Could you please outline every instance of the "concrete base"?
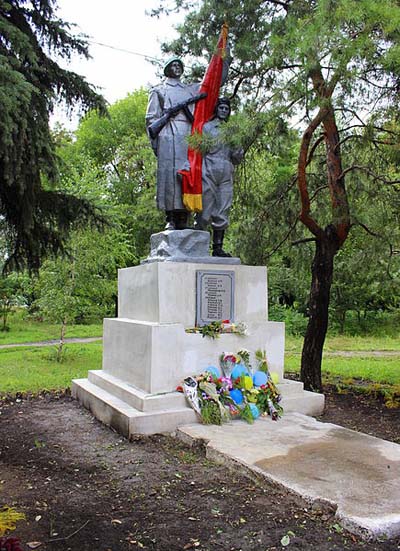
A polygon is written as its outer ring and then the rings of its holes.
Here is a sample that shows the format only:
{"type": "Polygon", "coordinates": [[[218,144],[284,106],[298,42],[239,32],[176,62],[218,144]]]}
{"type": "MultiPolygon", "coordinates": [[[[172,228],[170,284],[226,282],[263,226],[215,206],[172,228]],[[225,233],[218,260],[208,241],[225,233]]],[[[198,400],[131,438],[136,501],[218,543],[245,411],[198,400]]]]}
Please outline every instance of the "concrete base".
{"type": "MultiPolygon", "coordinates": [[[[157,394],[149,394],[103,371],[89,371],[87,379],[72,380],[72,395],[77,399],[101,421],[105,424],[112,427],[128,438],[136,434],[151,434],[175,431],[179,426],[201,422],[194,411],[189,407],[183,394],[178,392],[169,392],[157,394]]],[[[282,396],[282,404],[286,412],[295,410],[310,415],[316,415],[322,413],[324,405],[324,396],[304,391],[302,383],[286,380],[278,386],[282,396]]],[[[252,428],[247,427],[251,433],[252,428]]]]}
{"type": "MultiPolygon", "coordinates": [[[[187,404],[183,396],[174,392],[176,387],[185,377],[205,371],[208,366],[219,366],[219,356],[223,353],[236,353],[241,349],[250,350],[252,363],[257,349],[265,350],[269,368],[278,378],[283,399],[282,404],[286,411],[299,411],[313,416],[323,412],[324,396],[305,392],[301,383],[283,380],[284,354],[284,323],[267,321],[267,274],[265,268],[237,265],[225,266],[235,274],[234,298],[236,322],[246,322],[249,335],[223,334],[216,339],[204,338],[199,334],[187,333],[185,329],[195,326],[196,312],[196,271],[213,269],[209,264],[159,262],[119,270],[118,284],[119,292],[119,318],[104,319],[103,350],[103,370],[89,372],[88,379],[73,380],[72,394],[99,419],[128,437],[135,433],[145,434],[174,431],[178,426],[198,421],[194,412],[187,404]]],[[[191,247],[193,235],[185,230],[176,233],[180,246],[191,247]]]]}
{"type": "Polygon", "coordinates": [[[233,271],[235,275],[234,298],[235,310],[235,320],[230,321],[250,323],[255,322],[264,322],[268,320],[267,301],[267,272],[265,267],[258,267],[239,265],[220,264],[218,268],[208,263],[203,264],[172,262],[157,262],[118,270],[118,317],[142,322],[182,324],[184,328],[194,327],[196,318],[196,272],[200,270],[204,271],[217,269],[233,271]]]}
{"type": "Polygon", "coordinates": [[[175,431],[182,424],[198,423],[198,419],[195,413],[186,403],[184,395],[177,392],[173,392],[157,395],[149,395],[138,389],[100,370],[88,372],[88,379],[77,379],[72,381],[72,395],[98,419],[105,424],[114,428],[118,432],[128,438],[136,434],[151,434],[175,431]]]}
{"type": "Polygon", "coordinates": [[[220,463],[234,465],[236,470],[239,466],[286,488],[312,503],[322,506],[326,504],[335,508],[338,521],[348,530],[367,539],[396,536],[400,534],[400,445],[355,432],[332,424],[318,422],[314,419],[297,413],[289,413],[276,423],[269,418],[258,419],[250,428],[245,422],[235,421],[222,427],[198,424],[179,428],[178,434],[187,442],[199,440],[207,442],[206,453],[209,458],[220,463]]]}
{"type": "Polygon", "coordinates": [[[218,264],[224,264],[237,265],[241,263],[240,259],[236,257],[213,257],[209,255],[210,236],[209,232],[189,229],[183,230],[172,230],[164,231],[151,235],[150,242],[150,256],[141,263],[143,264],[157,262],[172,262],[195,263],[218,264]]]}
{"type": "Polygon", "coordinates": [[[281,381],[283,377],[284,351],[284,324],[277,322],[248,323],[249,336],[243,336],[232,334],[222,334],[217,339],[205,338],[200,334],[186,333],[183,324],[164,324],[138,321],[122,318],[104,319],[103,354],[103,370],[108,373],[148,393],[163,393],[172,391],[186,377],[203,371],[210,365],[219,366],[219,356],[223,353],[234,353],[243,348],[253,352],[259,349],[267,349],[267,358],[271,372],[275,372],[281,381]]]}

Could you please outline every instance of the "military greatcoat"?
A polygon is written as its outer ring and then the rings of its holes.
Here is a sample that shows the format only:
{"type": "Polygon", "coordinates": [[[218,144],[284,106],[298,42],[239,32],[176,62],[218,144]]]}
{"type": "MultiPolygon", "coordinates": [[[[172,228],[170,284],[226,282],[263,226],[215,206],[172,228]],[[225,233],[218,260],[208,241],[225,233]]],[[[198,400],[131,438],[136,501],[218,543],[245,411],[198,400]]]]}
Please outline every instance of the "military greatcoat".
{"type": "MultiPolygon", "coordinates": [[[[182,169],[187,162],[188,152],[188,145],[187,138],[191,132],[191,123],[182,110],[168,121],[155,140],[151,140],[152,146],[157,158],[157,208],[162,210],[169,211],[185,209],[182,200],[181,183],[177,171],[182,169]]],[[[200,83],[187,85],[182,83],[178,79],[167,78],[164,83],[153,88],[150,93],[146,117],[146,125],[148,126],[161,117],[168,108],[193,97],[199,93],[200,83]]],[[[193,114],[194,105],[190,105],[189,108],[193,114]]]]}

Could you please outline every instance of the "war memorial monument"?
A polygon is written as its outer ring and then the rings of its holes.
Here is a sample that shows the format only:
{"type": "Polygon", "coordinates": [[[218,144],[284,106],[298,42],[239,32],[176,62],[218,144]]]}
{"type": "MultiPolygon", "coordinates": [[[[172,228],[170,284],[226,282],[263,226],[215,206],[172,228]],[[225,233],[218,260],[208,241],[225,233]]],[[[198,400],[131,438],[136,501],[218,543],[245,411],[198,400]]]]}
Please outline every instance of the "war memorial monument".
{"type": "Polygon", "coordinates": [[[164,67],[165,81],[150,91],[146,120],[149,138],[157,160],[157,207],[165,212],[165,229],[151,236],[149,256],[141,265],[118,270],[118,317],[104,320],[102,370],[89,371],[88,378],[73,381],[73,395],[101,421],[128,437],[136,433],[149,434],[174,431],[178,426],[199,422],[200,418],[189,405],[184,395],[175,390],[184,379],[216,365],[221,354],[246,348],[252,355],[257,350],[265,350],[269,371],[275,373],[285,412],[295,411],[313,415],[322,413],[324,404],[324,395],[304,391],[302,383],[284,379],[284,323],[268,321],[267,271],[265,267],[242,265],[239,258],[232,257],[223,247],[224,235],[229,223],[229,210],[232,203],[234,166],[242,161],[243,151],[231,148],[218,139],[221,128],[230,115],[231,106],[228,98],[219,98],[220,85],[225,81],[229,66],[229,53],[223,32],[202,83],[185,84],[180,81],[185,67],[179,58],[171,58],[164,67]],[[246,334],[226,333],[212,340],[188,329],[223,320],[246,325],[246,334]],[[214,145],[203,155],[188,148],[188,136],[197,130],[212,137],[214,145]],[[195,212],[194,230],[188,227],[189,212],[195,212]],[[212,231],[212,248],[210,253],[210,226],[212,231]]]}

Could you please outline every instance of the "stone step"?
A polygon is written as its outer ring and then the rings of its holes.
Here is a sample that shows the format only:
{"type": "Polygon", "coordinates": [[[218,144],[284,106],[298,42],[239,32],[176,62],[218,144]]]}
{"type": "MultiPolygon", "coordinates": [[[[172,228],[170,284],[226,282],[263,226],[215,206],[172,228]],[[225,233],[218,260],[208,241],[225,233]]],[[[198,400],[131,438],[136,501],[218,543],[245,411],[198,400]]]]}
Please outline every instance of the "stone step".
{"type": "Polygon", "coordinates": [[[173,392],[154,394],[150,394],[143,391],[102,370],[92,370],[87,373],[89,381],[117,397],[131,406],[143,412],[157,411],[171,409],[179,409],[188,407],[184,394],[177,392],[173,392]]]}
{"type": "Polygon", "coordinates": [[[131,406],[124,401],[107,391],[86,379],[76,379],[72,381],[72,395],[98,419],[105,424],[112,427],[118,432],[128,438],[135,434],[151,434],[169,432],[174,432],[179,425],[188,424],[199,422],[195,413],[190,407],[143,412],[131,406]]]}
{"type": "Polygon", "coordinates": [[[284,379],[283,382],[278,384],[277,387],[282,396],[281,405],[284,409],[284,413],[295,412],[301,413],[305,415],[316,416],[321,415],[324,409],[325,399],[323,394],[315,393],[304,390],[303,382],[284,379]]]}
{"type": "Polygon", "coordinates": [[[297,395],[302,393],[304,389],[304,385],[302,382],[289,379],[283,379],[282,383],[277,384],[277,387],[282,396],[290,396],[297,395]]]}
{"type": "Polygon", "coordinates": [[[325,400],[324,395],[303,390],[302,393],[286,396],[283,393],[281,403],[284,410],[284,413],[295,412],[310,416],[318,416],[323,413],[325,400]]]}

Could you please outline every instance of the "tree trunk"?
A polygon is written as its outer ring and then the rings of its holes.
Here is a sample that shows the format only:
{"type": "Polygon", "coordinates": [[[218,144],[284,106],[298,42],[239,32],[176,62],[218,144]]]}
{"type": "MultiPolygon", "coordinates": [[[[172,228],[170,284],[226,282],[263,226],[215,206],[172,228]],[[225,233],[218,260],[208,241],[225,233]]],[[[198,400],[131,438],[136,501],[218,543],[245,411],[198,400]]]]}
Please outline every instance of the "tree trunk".
{"type": "Polygon", "coordinates": [[[65,342],[65,336],[67,324],[67,320],[65,319],[64,319],[61,326],[60,336],[60,340],[57,349],[57,353],[56,358],[57,362],[61,362],[62,358],[63,347],[65,342]]]}
{"type": "Polygon", "coordinates": [[[340,329],[339,327],[340,334],[344,334],[345,328],[346,316],[347,312],[346,310],[342,310],[344,311],[340,312],[339,317],[340,329]]]}
{"type": "Polygon", "coordinates": [[[339,241],[334,226],[328,226],[324,232],[322,238],[316,238],[316,248],[312,266],[312,277],[309,304],[309,319],[303,346],[301,364],[301,379],[306,390],[322,392],[321,364],[323,348],[328,325],[328,311],[333,272],[333,263],[335,255],[339,248],[339,241]]]}

